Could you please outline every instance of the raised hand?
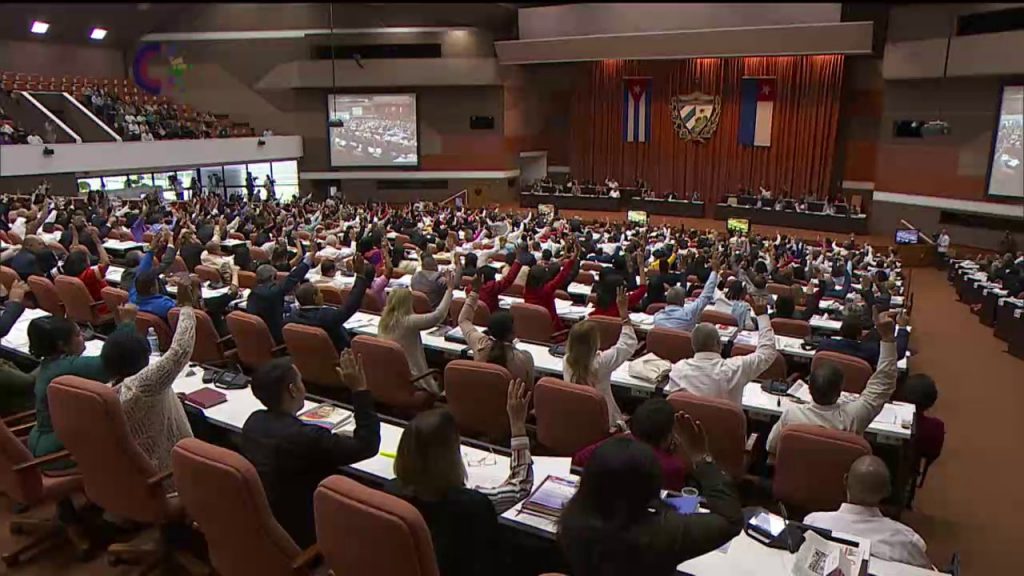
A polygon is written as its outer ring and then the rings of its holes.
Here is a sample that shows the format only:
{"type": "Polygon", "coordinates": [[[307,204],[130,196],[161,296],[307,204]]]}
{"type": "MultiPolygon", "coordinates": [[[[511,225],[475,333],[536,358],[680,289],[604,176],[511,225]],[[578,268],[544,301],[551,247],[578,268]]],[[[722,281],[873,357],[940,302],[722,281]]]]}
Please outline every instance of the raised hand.
{"type": "Polygon", "coordinates": [[[137,305],[127,302],[118,307],[118,312],[122,323],[134,323],[137,315],[138,309],[137,305]]]}
{"type": "Polygon", "coordinates": [[[13,302],[22,302],[26,294],[31,292],[29,285],[24,281],[19,279],[14,281],[8,295],[8,301],[13,302]]]}
{"type": "Polygon", "coordinates": [[[471,286],[472,292],[479,294],[483,284],[483,277],[482,273],[478,272],[473,278],[471,286]]]}
{"type": "Polygon", "coordinates": [[[889,311],[879,315],[875,322],[876,328],[879,334],[881,341],[890,343],[895,342],[895,322],[894,318],[898,311],[889,311]]]}
{"type": "Polygon", "coordinates": [[[339,366],[335,369],[338,375],[343,384],[353,392],[367,389],[364,367],[361,354],[357,356],[351,349],[346,349],[340,354],[339,361],[339,366]]]}
{"type": "Polygon", "coordinates": [[[673,434],[675,440],[693,461],[698,461],[707,457],[710,453],[706,433],[700,421],[681,411],[675,414],[673,434]]]}
{"type": "Polygon", "coordinates": [[[506,406],[509,419],[511,432],[513,437],[526,436],[526,430],[525,423],[530,403],[531,393],[527,385],[520,379],[515,379],[510,381],[507,393],[507,402],[506,406]]]}
{"type": "Polygon", "coordinates": [[[628,309],[628,295],[625,286],[618,286],[616,293],[616,302],[620,318],[624,320],[628,319],[629,310],[628,309]]]}

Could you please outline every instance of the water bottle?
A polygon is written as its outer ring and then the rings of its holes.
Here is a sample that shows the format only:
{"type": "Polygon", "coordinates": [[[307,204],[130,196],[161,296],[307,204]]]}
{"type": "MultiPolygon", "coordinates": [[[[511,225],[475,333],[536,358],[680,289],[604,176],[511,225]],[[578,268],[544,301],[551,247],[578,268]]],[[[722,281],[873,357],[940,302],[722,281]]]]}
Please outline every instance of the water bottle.
{"type": "Polygon", "coordinates": [[[152,354],[158,355],[160,354],[159,341],[157,336],[153,327],[149,327],[147,333],[147,340],[152,354]]]}

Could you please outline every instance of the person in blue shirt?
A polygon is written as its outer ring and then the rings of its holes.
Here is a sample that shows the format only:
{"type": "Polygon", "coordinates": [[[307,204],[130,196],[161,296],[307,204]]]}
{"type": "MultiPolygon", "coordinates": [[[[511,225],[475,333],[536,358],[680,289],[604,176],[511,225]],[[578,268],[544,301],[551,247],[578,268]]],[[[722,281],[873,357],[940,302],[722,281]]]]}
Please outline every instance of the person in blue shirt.
{"type": "Polygon", "coordinates": [[[161,318],[164,322],[168,322],[168,312],[176,306],[175,300],[159,292],[158,287],[158,276],[155,270],[150,269],[137,274],[135,281],[135,287],[136,295],[133,303],[137,305],[139,311],[150,313],[161,318]]]}
{"type": "MultiPolygon", "coordinates": [[[[840,353],[864,359],[873,368],[877,368],[880,354],[880,335],[875,327],[861,338],[863,324],[860,318],[848,315],[841,323],[839,337],[826,339],[821,342],[817,351],[828,351],[840,353]]],[[[896,319],[897,329],[896,337],[897,353],[896,360],[898,361],[905,357],[908,349],[910,333],[907,327],[909,323],[909,316],[902,310],[896,319]]]]}
{"type": "Polygon", "coordinates": [[[712,270],[699,297],[693,302],[685,303],[685,290],[678,286],[671,288],[666,296],[667,306],[654,315],[654,326],[669,328],[686,331],[691,331],[698,322],[701,312],[715,301],[715,292],[718,281],[719,262],[717,258],[712,258],[711,263],[712,270]]]}

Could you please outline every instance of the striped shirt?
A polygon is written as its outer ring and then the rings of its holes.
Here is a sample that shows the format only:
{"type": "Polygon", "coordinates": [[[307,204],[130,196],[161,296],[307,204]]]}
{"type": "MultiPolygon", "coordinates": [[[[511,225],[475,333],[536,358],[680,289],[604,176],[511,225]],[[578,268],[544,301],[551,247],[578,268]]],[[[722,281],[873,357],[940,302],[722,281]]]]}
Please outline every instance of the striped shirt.
{"type": "Polygon", "coordinates": [[[511,463],[509,476],[502,484],[496,487],[471,487],[476,491],[488,497],[499,515],[513,507],[514,505],[528,497],[533,488],[533,470],[528,437],[524,436],[511,438],[511,463]]]}

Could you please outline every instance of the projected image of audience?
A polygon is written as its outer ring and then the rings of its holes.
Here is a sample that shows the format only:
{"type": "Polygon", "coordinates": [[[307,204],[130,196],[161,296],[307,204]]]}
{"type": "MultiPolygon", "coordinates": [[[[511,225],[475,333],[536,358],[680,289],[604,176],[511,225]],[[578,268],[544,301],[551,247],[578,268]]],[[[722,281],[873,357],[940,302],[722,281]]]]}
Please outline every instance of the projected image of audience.
{"type": "Polygon", "coordinates": [[[988,193],[992,195],[1015,197],[1024,197],[1024,95],[1024,86],[1005,86],[1003,94],[1000,117],[992,157],[988,193]]]}
{"type": "Polygon", "coordinates": [[[345,167],[398,165],[405,166],[415,166],[418,162],[418,149],[415,98],[414,94],[398,95],[332,95],[328,102],[332,165],[345,167]]]}

